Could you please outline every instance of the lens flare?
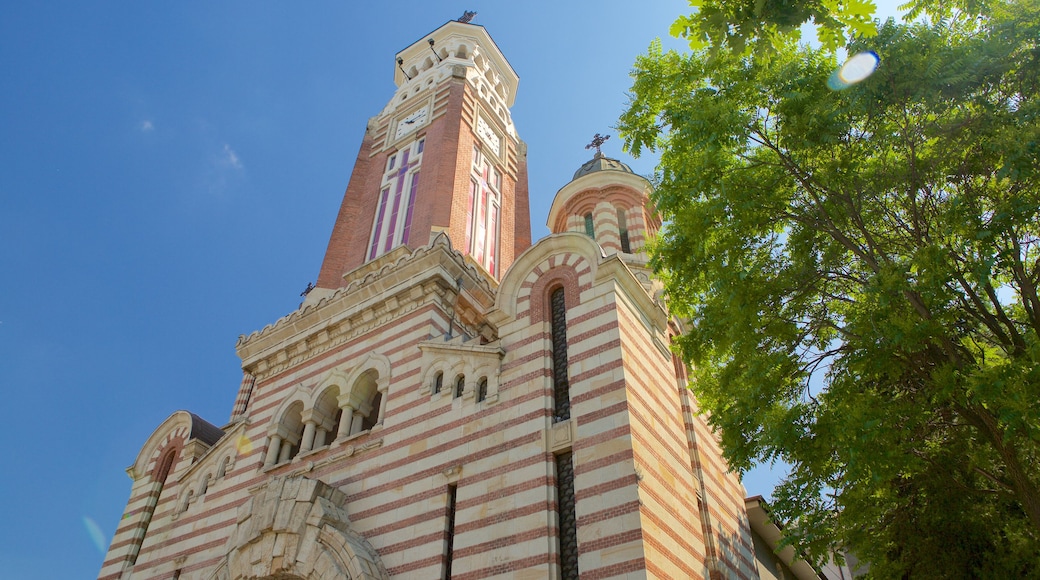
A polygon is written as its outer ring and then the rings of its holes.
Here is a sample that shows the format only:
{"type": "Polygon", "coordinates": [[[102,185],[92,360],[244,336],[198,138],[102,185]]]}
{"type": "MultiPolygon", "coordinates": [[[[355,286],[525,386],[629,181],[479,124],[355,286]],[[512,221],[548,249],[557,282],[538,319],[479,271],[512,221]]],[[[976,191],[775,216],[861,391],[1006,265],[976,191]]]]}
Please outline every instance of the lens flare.
{"type": "Polygon", "coordinates": [[[240,455],[247,455],[252,452],[253,448],[251,441],[243,435],[236,441],[236,446],[237,450],[240,455]]]}
{"type": "Polygon", "coordinates": [[[105,554],[107,546],[107,542],[104,534],[96,522],[89,517],[83,516],[82,519],[89,537],[91,541],[101,554],[105,554]]]}
{"type": "Polygon", "coordinates": [[[851,57],[836,71],[828,78],[828,87],[833,90],[842,90],[862,81],[870,76],[876,69],[880,60],[877,54],[872,51],[858,53],[851,57]]]}

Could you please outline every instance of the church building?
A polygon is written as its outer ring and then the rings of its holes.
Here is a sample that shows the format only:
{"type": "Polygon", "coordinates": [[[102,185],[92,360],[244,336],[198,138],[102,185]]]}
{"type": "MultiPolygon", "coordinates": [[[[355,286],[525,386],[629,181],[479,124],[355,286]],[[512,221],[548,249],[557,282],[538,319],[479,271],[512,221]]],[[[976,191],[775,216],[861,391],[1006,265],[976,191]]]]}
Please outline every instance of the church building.
{"type": "Polygon", "coordinates": [[[519,78],[485,29],[463,18],[441,26],[396,54],[395,92],[383,110],[369,120],[316,283],[298,310],[237,341],[243,376],[230,418],[222,428],[187,411],[177,411],[155,429],[128,470],[132,483],[129,500],[98,579],[259,580],[497,578],[551,579],[785,577],[785,572],[763,574],[743,486],[724,463],[719,446],[686,385],[685,368],[668,349],[681,324],[669,316],[647,263],[646,242],[662,226],[649,200],[650,183],[621,162],[596,152],[556,194],[546,221],[551,234],[532,244],[526,152],[510,116],[519,78]]]}

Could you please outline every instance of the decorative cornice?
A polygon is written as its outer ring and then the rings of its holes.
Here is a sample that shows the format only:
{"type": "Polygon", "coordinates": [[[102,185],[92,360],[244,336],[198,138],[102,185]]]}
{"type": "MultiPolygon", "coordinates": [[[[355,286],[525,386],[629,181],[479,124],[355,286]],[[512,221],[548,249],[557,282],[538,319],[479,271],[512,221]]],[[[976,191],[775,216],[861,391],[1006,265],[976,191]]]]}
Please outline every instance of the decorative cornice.
{"type": "Polygon", "coordinates": [[[453,249],[447,236],[442,233],[437,235],[430,244],[411,251],[402,246],[344,275],[346,285],[310,304],[306,303],[298,310],[247,336],[240,336],[236,348],[245,369],[260,380],[311,359],[424,306],[434,303],[449,311],[456,305],[452,303],[460,293],[456,283],[459,278],[464,280],[462,295],[472,299],[463,302],[493,304],[495,292],[486,276],[459,252],[453,249]]]}
{"type": "Polygon", "coordinates": [[[496,356],[501,359],[505,356],[505,351],[498,341],[487,344],[480,344],[480,339],[477,337],[464,342],[463,337],[459,336],[447,341],[439,340],[431,340],[418,343],[418,348],[424,352],[448,352],[457,353],[462,352],[470,354],[488,356],[496,356]]]}

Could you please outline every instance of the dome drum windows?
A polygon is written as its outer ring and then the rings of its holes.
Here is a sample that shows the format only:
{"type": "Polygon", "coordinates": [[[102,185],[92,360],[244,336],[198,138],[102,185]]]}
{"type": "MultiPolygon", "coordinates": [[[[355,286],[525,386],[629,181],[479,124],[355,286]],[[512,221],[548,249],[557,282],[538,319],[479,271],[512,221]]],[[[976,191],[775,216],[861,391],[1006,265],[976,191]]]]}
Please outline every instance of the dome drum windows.
{"type": "Polygon", "coordinates": [[[625,210],[619,207],[616,209],[617,215],[618,231],[619,231],[621,251],[625,253],[631,253],[631,246],[629,236],[625,210]]]}
{"type": "Polygon", "coordinates": [[[641,251],[645,235],[639,210],[621,205],[613,205],[610,201],[600,201],[594,204],[584,203],[567,219],[567,230],[583,233],[593,239],[607,251],[611,250],[628,254],[641,251]]]}

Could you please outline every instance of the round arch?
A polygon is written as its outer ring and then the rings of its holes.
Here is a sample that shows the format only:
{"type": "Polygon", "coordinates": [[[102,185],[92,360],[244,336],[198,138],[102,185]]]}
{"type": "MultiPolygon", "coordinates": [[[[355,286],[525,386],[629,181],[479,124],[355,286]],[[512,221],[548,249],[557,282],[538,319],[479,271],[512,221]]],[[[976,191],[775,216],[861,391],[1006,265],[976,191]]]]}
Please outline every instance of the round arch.
{"type": "Polygon", "coordinates": [[[213,580],[390,580],[378,554],[364,538],[350,528],[349,518],[343,506],[347,504],[345,494],[321,481],[298,476],[273,478],[252,494],[251,499],[240,507],[236,525],[230,536],[227,554],[216,570],[206,578],[213,580]],[[293,517],[301,504],[310,505],[305,518],[293,517]],[[273,557],[276,540],[282,547],[279,557],[273,557]]]}

